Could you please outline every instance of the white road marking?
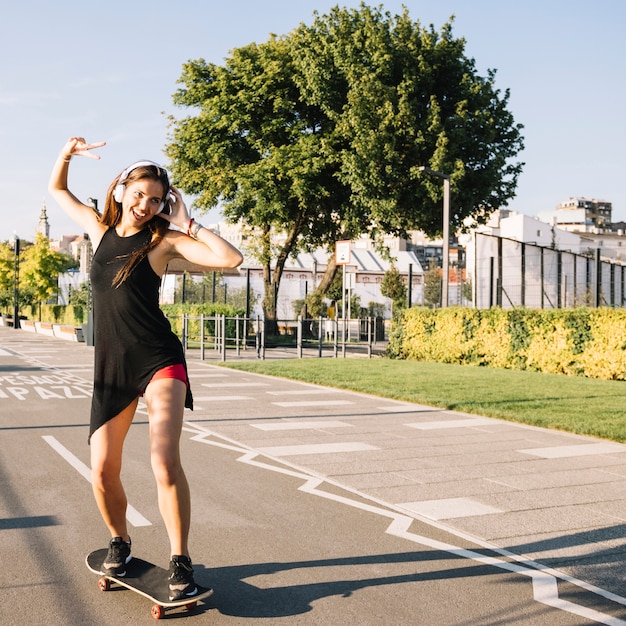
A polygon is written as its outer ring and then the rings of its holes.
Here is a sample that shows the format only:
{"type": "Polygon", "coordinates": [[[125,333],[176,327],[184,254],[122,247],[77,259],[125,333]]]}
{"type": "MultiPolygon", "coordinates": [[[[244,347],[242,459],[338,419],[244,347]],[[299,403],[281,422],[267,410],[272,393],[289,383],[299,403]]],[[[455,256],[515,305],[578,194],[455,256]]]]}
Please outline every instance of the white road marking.
{"type": "Polygon", "coordinates": [[[494,424],[494,420],[485,418],[467,418],[465,419],[432,421],[426,422],[418,422],[405,424],[405,426],[421,430],[429,430],[457,428],[481,426],[494,424]]]}
{"type": "Polygon", "coordinates": [[[268,447],[259,448],[260,453],[278,457],[287,456],[340,453],[377,450],[380,449],[368,444],[357,442],[345,442],[341,443],[333,443],[268,447]]]}
{"type": "Polygon", "coordinates": [[[257,424],[249,424],[254,428],[266,431],[278,431],[301,430],[332,428],[351,428],[352,426],[344,422],[336,421],[301,422],[288,422],[284,422],[257,424]]]}
{"type": "Polygon", "coordinates": [[[416,405],[393,405],[391,406],[380,406],[376,408],[382,411],[395,413],[399,413],[434,412],[438,411],[440,409],[435,409],[431,407],[428,407],[416,405]]]}
{"type": "Polygon", "coordinates": [[[228,396],[194,396],[194,401],[208,402],[223,401],[248,400],[254,399],[247,396],[233,395],[228,396]]]}
{"type": "Polygon", "coordinates": [[[280,459],[273,459],[282,463],[283,467],[257,460],[260,452],[195,424],[186,424],[185,431],[195,433],[191,440],[243,453],[237,460],[252,466],[302,479],[304,483],[299,487],[301,491],[392,519],[385,533],[425,546],[497,568],[528,577],[531,582],[535,601],[592,621],[609,626],[626,626],[626,621],[587,607],[560,598],[557,580],[563,580],[620,605],[626,605],[626,598],[622,597],[517,554],[418,515],[408,515],[398,507],[372,497],[330,479],[317,476],[280,459]],[[410,532],[410,527],[415,519],[481,546],[500,555],[504,558],[488,557],[476,552],[410,532]],[[354,494],[358,500],[318,489],[324,483],[341,488],[345,492],[354,494]]]}
{"type": "Polygon", "coordinates": [[[299,395],[321,394],[338,393],[342,390],[334,389],[299,389],[297,390],[269,391],[266,392],[267,394],[277,396],[299,395]]]}
{"type": "Polygon", "coordinates": [[[228,374],[220,374],[206,373],[202,370],[198,370],[188,369],[189,377],[194,379],[199,378],[224,378],[228,376],[228,374]]]}
{"type": "Polygon", "coordinates": [[[340,400],[323,400],[321,401],[298,401],[276,402],[272,402],[273,405],[284,407],[302,407],[325,406],[333,406],[350,405],[355,403],[350,401],[340,400]]]}
{"type": "Polygon", "coordinates": [[[581,456],[620,453],[626,453],[626,446],[617,443],[601,442],[602,443],[583,444],[567,446],[558,446],[517,450],[519,452],[544,458],[551,458],[549,459],[581,456]]]}
{"type": "MultiPolygon", "coordinates": [[[[43,436],[43,438],[48,444],[82,476],[91,483],[91,469],[66,448],[53,436],[43,436]]],[[[127,510],[127,519],[134,527],[149,526],[153,524],[129,504],[127,510]]]]}
{"type": "MultiPolygon", "coordinates": [[[[220,382],[219,385],[220,388],[227,387],[235,387],[240,388],[269,386],[269,383],[249,382],[220,382]]],[[[206,387],[215,387],[210,383],[200,383],[206,387]]]]}
{"type": "Polygon", "coordinates": [[[445,499],[398,503],[398,506],[435,520],[450,519],[480,515],[502,513],[503,511],[491,506],[485,505],[469,498],[445,498],[445,499]]]}

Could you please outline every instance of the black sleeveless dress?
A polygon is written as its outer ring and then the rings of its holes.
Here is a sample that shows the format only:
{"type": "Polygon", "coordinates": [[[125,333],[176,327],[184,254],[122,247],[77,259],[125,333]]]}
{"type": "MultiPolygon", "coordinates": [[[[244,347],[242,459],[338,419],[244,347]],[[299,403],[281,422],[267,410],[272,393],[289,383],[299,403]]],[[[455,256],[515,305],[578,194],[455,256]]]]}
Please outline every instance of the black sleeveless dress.
{"type": "MultiPolygon", "coordinates": [[[[117,415],[145,390],[155,372],[167,366],[186,363],[182,345],[159,306],[159,294],[161,279],[153,270],[147,257],[138,264],[128,278],[117,289],[112,286],[113,280],[132,252],[142,247],[152,235],[147,229],[129,237],[120,237],[112,226],[104,235],[94,255],[90,272],[93,298],[95,363],[89,438],[103,424],[117,415]]],[[[193,409],[193,400],[189,386],[184,407],[193,409]]]]}

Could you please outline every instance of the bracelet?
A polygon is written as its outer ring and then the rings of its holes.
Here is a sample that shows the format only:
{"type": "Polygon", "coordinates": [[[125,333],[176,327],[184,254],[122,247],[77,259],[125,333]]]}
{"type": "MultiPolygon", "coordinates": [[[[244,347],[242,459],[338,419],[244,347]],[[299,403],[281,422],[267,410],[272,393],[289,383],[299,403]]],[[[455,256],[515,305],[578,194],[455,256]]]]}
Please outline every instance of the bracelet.
{"type": "Polygon", "coordinates": [[[194,225],[190,230],[190,235],[195,239],[197,239],[198,233],[203,227],[203,225],[199,223],[194,221],[194,225]]]}
{"type": "Polygon", "coordinates": [[[191,229],[192,225],[195,221],[192,217],[189,221],[187,228],[187,234],[188,236],[192,236],[191,233],[191,229]]]}
{"type": "Polygon", "coordinates": [[[65,163],[69,163],[71,160],[71,154],[68,158],[63,160],[65,163]]]}

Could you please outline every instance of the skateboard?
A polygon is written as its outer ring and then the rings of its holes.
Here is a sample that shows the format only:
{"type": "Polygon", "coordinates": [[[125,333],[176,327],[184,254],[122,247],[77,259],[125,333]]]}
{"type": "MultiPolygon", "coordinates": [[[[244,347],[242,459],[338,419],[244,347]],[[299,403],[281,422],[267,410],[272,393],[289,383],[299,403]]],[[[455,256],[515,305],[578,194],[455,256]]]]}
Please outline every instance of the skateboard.
{"type": "Polygon", "coordinates": [[[101,573],[101,567],[107,552],[106,548],[91,552],[86,558],[86,564],[89,570],[101,576],[98,582],[98,586],[101,591],[109,591],[113,583],[121,586],[140,594],[154,602],[150,613],[154,619],[160,619],[165,616],[166,609],[182,607],[190,611],[195,607],[198,601],[207,598],[213,593],[212,589],[197,584],[198,594],[192,597],[173,601],[169,599],[168,588],[168,571],[147,561],[134,556],[127,566],[126,574],[123,578],[101,573]]]}

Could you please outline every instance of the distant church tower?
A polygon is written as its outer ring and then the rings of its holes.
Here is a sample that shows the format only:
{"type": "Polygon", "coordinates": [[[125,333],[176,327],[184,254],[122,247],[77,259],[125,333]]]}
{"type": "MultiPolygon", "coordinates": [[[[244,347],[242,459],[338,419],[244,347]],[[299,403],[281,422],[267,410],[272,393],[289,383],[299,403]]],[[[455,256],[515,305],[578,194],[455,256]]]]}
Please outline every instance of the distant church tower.
{"type": "Polygon", "coordinates": [[[47,216],[46,205],[44,200],[42,207],[40,215],[38,224],[37,231],[38,232],[42,233],[45,237],[49,239],[50,228],[47,216]]]}

